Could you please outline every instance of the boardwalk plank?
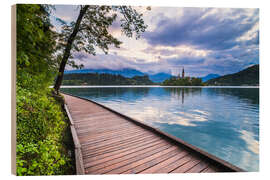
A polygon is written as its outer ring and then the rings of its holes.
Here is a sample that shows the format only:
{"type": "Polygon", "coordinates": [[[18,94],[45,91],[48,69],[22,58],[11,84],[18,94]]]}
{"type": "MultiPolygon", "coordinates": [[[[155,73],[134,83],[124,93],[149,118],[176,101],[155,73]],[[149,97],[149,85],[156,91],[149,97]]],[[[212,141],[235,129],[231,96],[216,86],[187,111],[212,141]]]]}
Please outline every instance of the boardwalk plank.
{"type": "Polygon", "coordinates": [[[89,162],[91,163],[86,163],[90,161],[85,161],[85,167],[88,167],[103,163],[104,162],[121,157],[125,156],[129,154],[137,152],[143,149],[145,149],[149,147],[155,146],[155,145],[163,143],[164,142],[159,139],[154,142],[148,143],[144,143],[144,144],[137,147],[132,147],[134,148],[130,149],[120,152],[118,150],[118,153],[113,155],[108,156],[104,158],[94,161],[89,162]]]}
{"type": "Polygon", "coordinates": [[[128,170],[136,167],[148,161],[152,160],[161,156],[168,153],[172,152],[178,148],[179,147],[173,146],[172,146],[168,148],[158,152],[158,153],[151,154],[150,156],[147,156],[139,160],[132,163],[127,164],[127,165],[113,170],[108,173],[115,174],[119,174],[124,172],[128,170]]]}
{"type": "MultiPolygon", "coordinates": [[[[180,172],[192,173],[203,172],[201,173],[217,172],[224,171],[220,167],[210,163],[198,155],[196,147],[195,152],[186,148],[186,145],[180,141],[175,142],[175,139],[169,135],[155,131],[153,128],[133,120],[113,111],[89,101],[64,94],[65,101],[73,123],[73,133],[76,133],[81,154],[81,163],[83,168],[82,172],[89,174],[113,174],[158,173],[182,173],[180,172]]],[[[226,171],[233,166],[229,165],[226,171]]],[[[237,168],[232,170],[237,172],[237,168]]]]}
{"type": "MultiPolygon", "coordinates": [[[[115,169],[131,163],[142,159],[156,153],[168,148],[171,147],[170,145],[166,143],[162,143],[142,150],[136,153],[133,153],[128,156],[126,156],[113,160],[107,162],[100,165],[88,168],[86,168],[87,173],[88,172],[92,172],[96,174],[102,174],[107,173],[115,169]]],[[[113,172],[112,174],[114,174],[113,172]]]]}
{"type": "Polygon", "coordinates": [[[183,165],[177,168],[170,173],[183,173],[187,171],[198,164],[198,162],[199,164],[201,160],[196,158],[196,157],[193,156],[190,161],[189,161],[183,165]]]}
{"type": "Polygon", "coordinates": [[[108,141],[102,142],[97,143],[99,144],[85,144],[85,145],[81,147],[91,151],[92,150],[98,149],[102,147],[102,148],[107,147],[116,146],[120,145],[124,142],[128,141],[135,140],[140,137],[145,137],[147,135],[152,135],[148,133],[150,132],[143,132],[141,133],[133,134],[133,135],[118,137],[120,138],[115,138],[114,140],[107,142],[108,141]]]}
{"type": "Polygon", "coordinates": [[[187,155],[182,158],[178,160],[173,163],[170,164],[155,171],[153,172],[160,173],[169,173],[180,166],[181,166],[189,161],[191,161],[189,160],[193,157],[191,156],[189,154],[187,155]]]}
{"type": "Polygon", "coordinates": [[[141,148],[143,146],[149,146],[156,145],[154,144],[162,138],[154,137],[156,138],[151,138],[150,140],[146,141],[137,142],[129,145],[130,146],[123,147],[125,148],[120,148],[117,150],[116,150],[109,152],[105,152],[96,156],[92,157],[90,157],[86,158],[84,162],[86,163],[88,162],[92,162],[90,161],[94,162],[107,157],[112,156],[116,154],[117,154],[128,151],[132,151],[137,148],[141,148]]]}
{"type": "Polygon", "coordinates": [[[162,162],[178,154],[182,150],[177,149],[176,150],[169,152],[165,154],[163,154],[158,157],[152,156],[151,158],[145,159],[145,162],[144,162],[140,165],[134,168],[132,168],[122,173],[123,174],[135,174],[147,169],[149,169],[149,168],[161,163],[162,162]]]}
{"type": "MultiPolygon", "coordinates": [[[[152,136],[142,137],[130,142],[125,142],[120,145],[122,146],[114,146],[101,149],[97,149],[93,151],[87,151],[87,149],[84,153],[84,156],[89,157],[91,157],[99,155],[103,153],[111,152],[114,151],[125,148],[126,147],[130,147],[130,146],[135,144],[135,145],[141,142],[146,142],[144,141],[150,140],[156,137],[152,135],[150,135],[152,136]]],[[[83,148],[82,151],[84,150],[83,148]]]]}
{"type": "Polygon", "coordinates": [[[185,172],[190,173],[197,173],[202,171],[208,167],[208,163],[207,163],[203,161],[201,161],[201,162],[192,168],[185,172]]]}
{"type": "Polygon", "coordinates": [[[178,160],[182,158],[188,154],[188,152],[186,151],[182,151],[182,152],[175,155],[160,163],[142,171],[140,173],[146,174],[147,173],[153,173],[160,169],[164,167],[166,167],[170,164],[173,163],[178,160]]]}

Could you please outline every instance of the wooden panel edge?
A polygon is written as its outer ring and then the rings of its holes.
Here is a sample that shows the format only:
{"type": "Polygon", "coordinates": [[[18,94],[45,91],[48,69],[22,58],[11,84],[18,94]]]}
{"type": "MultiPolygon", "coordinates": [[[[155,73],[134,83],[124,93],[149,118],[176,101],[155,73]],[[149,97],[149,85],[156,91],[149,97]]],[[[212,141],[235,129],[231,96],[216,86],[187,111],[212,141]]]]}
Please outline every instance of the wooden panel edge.
{"type": "Polygon", "coordinates": [[[16,175],[16,5],[12,5],[11,8],[11,174],[16,175]]]}

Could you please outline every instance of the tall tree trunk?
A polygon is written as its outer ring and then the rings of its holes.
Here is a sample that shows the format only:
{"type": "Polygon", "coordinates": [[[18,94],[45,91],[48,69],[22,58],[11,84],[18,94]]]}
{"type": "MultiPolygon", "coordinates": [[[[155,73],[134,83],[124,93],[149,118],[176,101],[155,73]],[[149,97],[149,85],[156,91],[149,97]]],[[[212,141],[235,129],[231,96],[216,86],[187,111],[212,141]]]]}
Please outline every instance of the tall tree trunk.
{"type": "Polygon", "coordinates": [[[80,24],[82,20],[82,19],[86,12],[89,6],[90,5],[85,5],[87,6],[82,7],[79,14],[78,18],[77,18],[75,26],[73,31],[68,39],[68,41],[64,51],[64,54],[62,59],[61,62],[59,69],[58,75],[56,79],[56,81],[54,87],[54,88],[58,95],[59,93],[60,85],[61,85],[63,78],[63,76],[66,64],[70,55],[71,47],[72,49],[72,44],[79,30],[80,24]]]}

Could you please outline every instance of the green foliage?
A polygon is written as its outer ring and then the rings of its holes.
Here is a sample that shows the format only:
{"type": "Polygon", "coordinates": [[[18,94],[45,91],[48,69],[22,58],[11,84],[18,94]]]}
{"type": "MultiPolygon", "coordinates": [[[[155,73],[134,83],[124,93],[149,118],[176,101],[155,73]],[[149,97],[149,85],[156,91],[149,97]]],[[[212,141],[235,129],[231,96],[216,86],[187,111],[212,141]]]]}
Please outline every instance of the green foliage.
{"type": "Polygon", "coordinates": [[[202,86],[205,84],[203,83],[201,78],[197,78],[193,77],[192,78],[188,77],[182,78],[172,77],[172,78],[165,80],[162,84],[162,85],[167,86],[202,86]]]}
{"type": "MultiPolygon", "coordinates": [[[[56,134],[60,135],[61,131],[65,128],[65,124],[63,120],[64,116],[62,112],[61,107],[53,98],[49,96],[49,92],[44,91],[40,91],[34,92],[27,90],[23,89],[19,86],[17,86],[17,99],[16,97],[17,103],[17,140],[21,142],[24,141],[36,143],[37,140],[44,139],[51,134],[56,134]],[[29,120],[30,117],[33,121],[29,120]]],[[[56,137],[54,138],[58,139],[61,137],[56,137]]]]}
{"type": "Polygon", "coordinates": [[[18,144],[16,149],[17,155],[17,175],[54,175],[59,174],[57,175],[65,174],[66,172],[67,167],[65,166],[69,159],[61,153],[61,144],[57,143],[55,140],[45,139],[47,140],[39,141],[36,143],[18,144]]]}
{"type": "Polygon", "coordinates": [[[50,29],[50,25],[48,15],[48,7],[39,5],[17,5],[17,72],[16,95],[16,110],[17,114],[16,129],[17,146],[16,147],[16,159],[17,175],[44,175],[67,174],[72,172],[72,161],[71,157],[67,152],[67,148],[64,144],[64,140],[68,126],[64,112],[62,111],[61,102],[57,101],[52,95],[52,91],[49,87],[53,80],[57,66],[57,62],[53,55],[55,43],[54,33],[50,29]]]}
{"type": "Polygon", "coordinates": [[[64,174],[71,173],[67,171],[73,168],[71,164],[71,158],[65,152],[63,141],[64,134],[68,127],[67,121],[65,121],[65,115],[61,107],[61,103],[56,101],[53,97],[51,97],[52,90],[48,88],[35,90],[36,91],[26,89],[17,84],[17,93],[16,98],[17,104],[16,108],[17,114],[17,123],[16,127],[17,141],[17,175],[41,175],[64,174]]]}
{"type": "Polygon", "coordinates": [[[47,74],[38,78],[42,81],[48,81],[56,75],[52,73],[47,73],[50,72],[56,68],[57,64],[53,57],[55,42],[55,33],[50,30],[51,26],[49,22],[48,12],[46,10],[46,6],[34,5],[28,5],[18,4],[17,7],[17,30],[16,34],[17,36],[17,40],[16,44],[17,46],[17,73],[19,78],[21,77],[21,73],[27,72],[33,75],[47,74]]]}
{"type": "Polygon", "coordinates": [[[216,86],[214,85],[221,86],[237,86],[246,85],[255,86],[259,85],[259,65],[255,65],[236,73],[223,76],[217,78],[211,79],[206,82],[207,85],[216,86]]]}
{"type": "Polygon", "coordinates": [[[77,74],[73,73],[75,74],[65,74],[63,80],[63,85],[152,85],[154,84],[149,78],[147,75],[143,76],[135,76],[131,78],[124,77],[120,75],[107,74],[89,73],[81,74],[77,74]]]}

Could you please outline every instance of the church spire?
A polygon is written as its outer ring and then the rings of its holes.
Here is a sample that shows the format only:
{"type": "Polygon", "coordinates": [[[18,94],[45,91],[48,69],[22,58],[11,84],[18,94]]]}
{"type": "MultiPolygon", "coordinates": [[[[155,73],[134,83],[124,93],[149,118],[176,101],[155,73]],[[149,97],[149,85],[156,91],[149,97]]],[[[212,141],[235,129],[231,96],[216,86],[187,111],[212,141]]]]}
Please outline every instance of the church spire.
{"type": "Polygon", "coordinates": [[[182,74],[182,78],[186,77],[185,76],[184,68],[183,66],[182,74]]]}

